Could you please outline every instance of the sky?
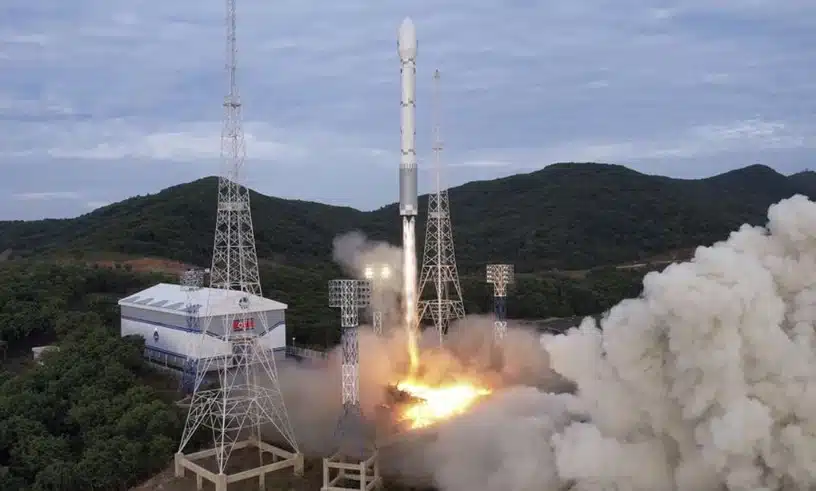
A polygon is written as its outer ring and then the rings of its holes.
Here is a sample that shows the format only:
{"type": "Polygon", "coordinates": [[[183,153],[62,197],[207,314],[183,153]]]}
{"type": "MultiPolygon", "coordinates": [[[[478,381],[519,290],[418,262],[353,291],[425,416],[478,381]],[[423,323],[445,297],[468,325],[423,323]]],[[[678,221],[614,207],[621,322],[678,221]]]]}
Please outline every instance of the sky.
{"type": "MultiPolygon", "coordinates": [[[[646,173],[696,179],[758,162],[788,174],[809,167],[816,144],[816,85],[811,67],[816,66],[816,2],[809,0],[574,0],[555,2],[524,0],[341,0],[238,0],[238,76],[247,146],[244,183],[264,194],[372,209],[397,201],[399,149],[399,64],[395,35],[404,16],[413,18],[419,40],[417,76],[417,139],[421,193],[433,189],[432,117],[433,71],[439,68],[438,104],[444,183],[452,185],[528,172],[562,161],[594,161],[622,164],[646,173]]],[[[76,216],[106,204],[220,172],[220,141],[226,78],[225,3],[213,0],[2,0],[0,12],[0,220],[76,216]]]]}

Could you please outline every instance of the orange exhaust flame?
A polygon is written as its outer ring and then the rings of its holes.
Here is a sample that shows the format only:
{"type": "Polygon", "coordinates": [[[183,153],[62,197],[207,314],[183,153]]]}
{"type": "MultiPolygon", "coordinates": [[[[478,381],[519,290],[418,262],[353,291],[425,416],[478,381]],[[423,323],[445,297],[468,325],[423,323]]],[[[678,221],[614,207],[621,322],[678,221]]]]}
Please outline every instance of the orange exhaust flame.
{"type": "Polygon", "coordinates": [[[410,429],[427,427],[440,421],[465,412],[481,397],[490,394],[490,390],[465,383],[460,383],[438,387],[432,387],[413,380],[409,380],[398,383],[396,388],[421,401],[409,405],[400,416],[400,420],[409,422],[410,429]]]}
{"type": "Polygon", "coordinates": [[[434,424],[440,421],[465,412],[481,397],[490,394],[490,390],[472,384],[460,382],[439,386],[433,386],[418,380],[420,357],[418,342],[419,327],[416,323],[417,312],[406,312],[405,319],[405,326],[407,337],[407,349],[409,357],[409,369],[406,379],[396,384],[397,390],[406,393],[418,401],[408,406],[400,416],[400,420],[408,423],[411,429],[423,428],[434,424]]]}

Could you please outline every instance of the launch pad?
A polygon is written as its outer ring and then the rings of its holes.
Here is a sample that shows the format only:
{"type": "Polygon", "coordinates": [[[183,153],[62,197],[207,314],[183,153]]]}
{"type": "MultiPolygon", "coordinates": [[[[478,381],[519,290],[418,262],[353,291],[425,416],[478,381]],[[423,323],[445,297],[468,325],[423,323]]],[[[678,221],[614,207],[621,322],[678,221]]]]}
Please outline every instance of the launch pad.
{"type": "Polygon", "coordinates": [[[339,453],[323,459],[323,485],[320,491],[340,491],[353,490],[368,491],[382,486],[382,479],[379,472],[378,454],[376,450],[368,459],[359,461],[345,457],[339,453]],[[343,486],[350,481],[357,483],[354,487],[343,486]]]}
{"type": "Polygon", "coordinates": [[[265,480],[266,474],[284,469],[289,467],[293,467],[295,475],[303,476],[304,464],[303,454],[290,452],[253,438],[234,443],[233,450],[237,450],[250,447],[258,448],[259,454],[263,459],[264,453],[272,455],[272,462],[255,468],[230,474],[224,473],[218,474],[207,469],[198,462],[215,456],[218,451],[217,447],[188,454],[179,452],[175,454],[175,477],[184,477],[185,469],[189,470],[196,475],[196,490],[202,490],[204,478],[213,483],[216,491],[226,491],[228,484],[258,477],[259,489],[265,489],[265,480]]]}

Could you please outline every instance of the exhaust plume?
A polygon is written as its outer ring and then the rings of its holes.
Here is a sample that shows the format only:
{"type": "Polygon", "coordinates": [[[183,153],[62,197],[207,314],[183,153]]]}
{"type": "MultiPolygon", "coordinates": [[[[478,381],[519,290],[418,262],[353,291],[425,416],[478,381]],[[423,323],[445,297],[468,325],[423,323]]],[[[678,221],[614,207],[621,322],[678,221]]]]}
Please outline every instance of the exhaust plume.
{"type": "MultiPolygon", "coordinates": [[[[799,195],[769,207],[766,227],[743,226],[724,241],[697,250],[693,259],[644,276],[642,295],[617,304],[598,323],[590,317],[564,334],[541,336],[511,325],[498,363],[490,348],[492,326],[486,318],[469,317],[453,325],[443,348],[436,347],[430,336],[421,340],[423,368],[429,378],[474,377],[490,385],[494,393],[462,415],[435,426],[433,438],[407,443],[398,451],[383,451],[381,465],[389,473],[412,483],[425,481],[443,491],[625,490],[630,491],[793,491],[816,487],[816,295],[816,204],[799,195]]],[[[393,328],[385,340],[366,333],[361,336],[361,388],[364,410],[370,411],[407,357],[402,330],[393,328]]],[[[304,441],[304,427],[316,428],[322,413],[329,412],[324,400],[298,404],[296,394],[316,394],[313,383],[287,382],[285,392],[298,438],[304,441]]],[[[339,374],[316,371],[326,383],[334,407],[339,408],[339,374]]],[[[324,419],[332,427],[336,413],[324,419]]]]}
{"type": "Polygon", "coordinates": [[[542,337],[553,370],[577,383],[576,395],[546,393],[526,388],[511,388],[489,399],[472,412],[442,426],[424,463],[432,474],[435,485],[446,491],[487,490],[570,490],[693,491],[803,490],[816,486],[816,287],[816,205],[800,195],[769,207],[767,227],[743,226],[723,242],[697,249],[693,260],[645,275],[641,297],[620,302],[598,324],[589,318],[563,335],[542,337]]]}

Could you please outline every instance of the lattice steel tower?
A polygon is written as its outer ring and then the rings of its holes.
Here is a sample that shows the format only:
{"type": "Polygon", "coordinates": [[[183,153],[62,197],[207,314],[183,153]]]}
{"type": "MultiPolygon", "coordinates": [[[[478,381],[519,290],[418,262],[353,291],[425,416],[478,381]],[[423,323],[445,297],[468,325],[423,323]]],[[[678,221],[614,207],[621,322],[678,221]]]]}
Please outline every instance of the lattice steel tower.
{"type": "Polygon", "coordinates": [[[359,373],[359,342],[358,338],[359,310],[371,304],[372,284],[367,280],[340,279],[329,281],[329,305],[341,310],[342,344],[342,368],[341,372],[342,394],[342,412],[339,419],[336,434],[336,452],[331,456],[323,459],[323,482],[322,491],[341,490],[346,489],[371,490],[380,486],[382,481],[379,474],[378,457],[373,435],[365,421],[360,404],[359,373]],[[352,487],[345,486],[347,481],[356,482],[352,487]]]}
{"type": "Polygon", "coordinates": [[[238,290],[260,295],[261,290],[256,249],[251,215],[249,190],[241,184],[241,172],[244,165],[246,149],[242,124],[242,106],[237,86],[236,74],[237,58],[236,29],[236,0],[227,0],[227,53],[228,93],[224,101],[224,119],[221,138],[221,158],[223,167],[218,182],[218,202],[210,282],[210,287],[231,290],[238,290]]]}
{"type": "Polygon", "coordinates": [[[421,297],[429,285],[433,284],[433,297],[421,301],[418,309],[422,318],[432,321],[438,332],[441,343],[451,321],[463,318],[465,313],[455,256],[454,242],[450,215],[448,191],[442,184],[442,169],[441,158],[442,144],[439,120],[439,87],[440,73],[437,69],[434,74],[434,87],[432,104],[434,124],[434,144],[433,148],[435,164],[436,184],[436,192],[429,195],[423,261],[420,277],[419,290],[421,297]]]}
{"type": "Polygon", "coordinates": [[[486,271],[486,282],[493,284],[494,298],[494,312],[495,316],[494,325],[494,339],[501,340],[506,333],[507,328],[506,315],[506,307],[507,287],[514,282],[514,268],[512,264],[488,264],[486,271]]]}
{"type": "Polygon", "coordinates": [[[359,396],[359,342],[358,338],[359,310],[368,306],[371,298],[371,283],[367,280],[338,279],[329,282],[329,306],[335,308],[339,308],[341,312],[342,343],[342,363],[341,374],[343,411],[338,427],[339,435],[342,440],[340,446],[344,447],[360,435],[349,434],[357,430],[356,426],[362,419],[359,396]]]}
{"type": "MultiPolygon", "coordinates": [[[[181,273],[180,278],[180,287],[186,294],[186,301],[185,310],[187,314],[186,321],[187,329],[193,332],[201,330],[200,321],[200,313],[202,305],[196,301],[197,294],[202,288],[206,271],[202,270],[190,269],[181,273]]],[[[189,394],[193,393],[197,370],[197,360],[196,356],[188,356],[184,362],[182,373],[180,388],[183,394],[189,394]]],[[[187,353],[193,354],[195,346],[188,346],[187,353]]]]}
{"type": "Polygon", "coordinates": [[[377,264],[375,265],[366,265],[364,271],[364,277],[371,283],[372,297],[370,302],[372,317],[372,326],[375,333],[380,337],[383,333],[382,323],[383,319],[382,304],[383,300],[382,295],[383,291],[382,286],[383,282],[388,281],[391,276],[391,269],[389,265],[385,264],[377,264]]]}
{"type": "Polygon", "coordinates": [[[236,0],[226,0],[226,37],[228,92],[223,104],[225,114],[221,142],[222,171],[219,177],[215,235],[207,305],[207,320],[199,338],[196,380],[185,427],[176,457],[176,475],[183,474],[185,468],[215,482],[217,491],[224,491],[228,482],[255,477],[259,477],[259,485],[263,487],[265,473],[291,466],[300,474],[303,467],[303,457],[298,448],[279,385],[274,355],[260,338],[269,328],[266,312],[257,302],[262,295],[250,207],[249,191],[240,181],[245,157],[245,145],[241,119],[241,103],[236,84],[236,0]],[[258,448],[259,465],[253,469],[226,476],[227,463],[233,450],[251,445],[258,448]],[[185,455],[183,451],[193,435],[202,425],[212,429],[214,444],[212,449],[185,455]],[[294,453],[261,441],[261,428],[271,424],[294,453]],[[197,471],[202,467],[191,460],[214,456],[217,468],[208,475],[197,471]],[[263,452],[274,454],[278,461],[264,463],[263,452]],[[207,376],[218,379],[214,387],[202,383],[207,376]]]}

